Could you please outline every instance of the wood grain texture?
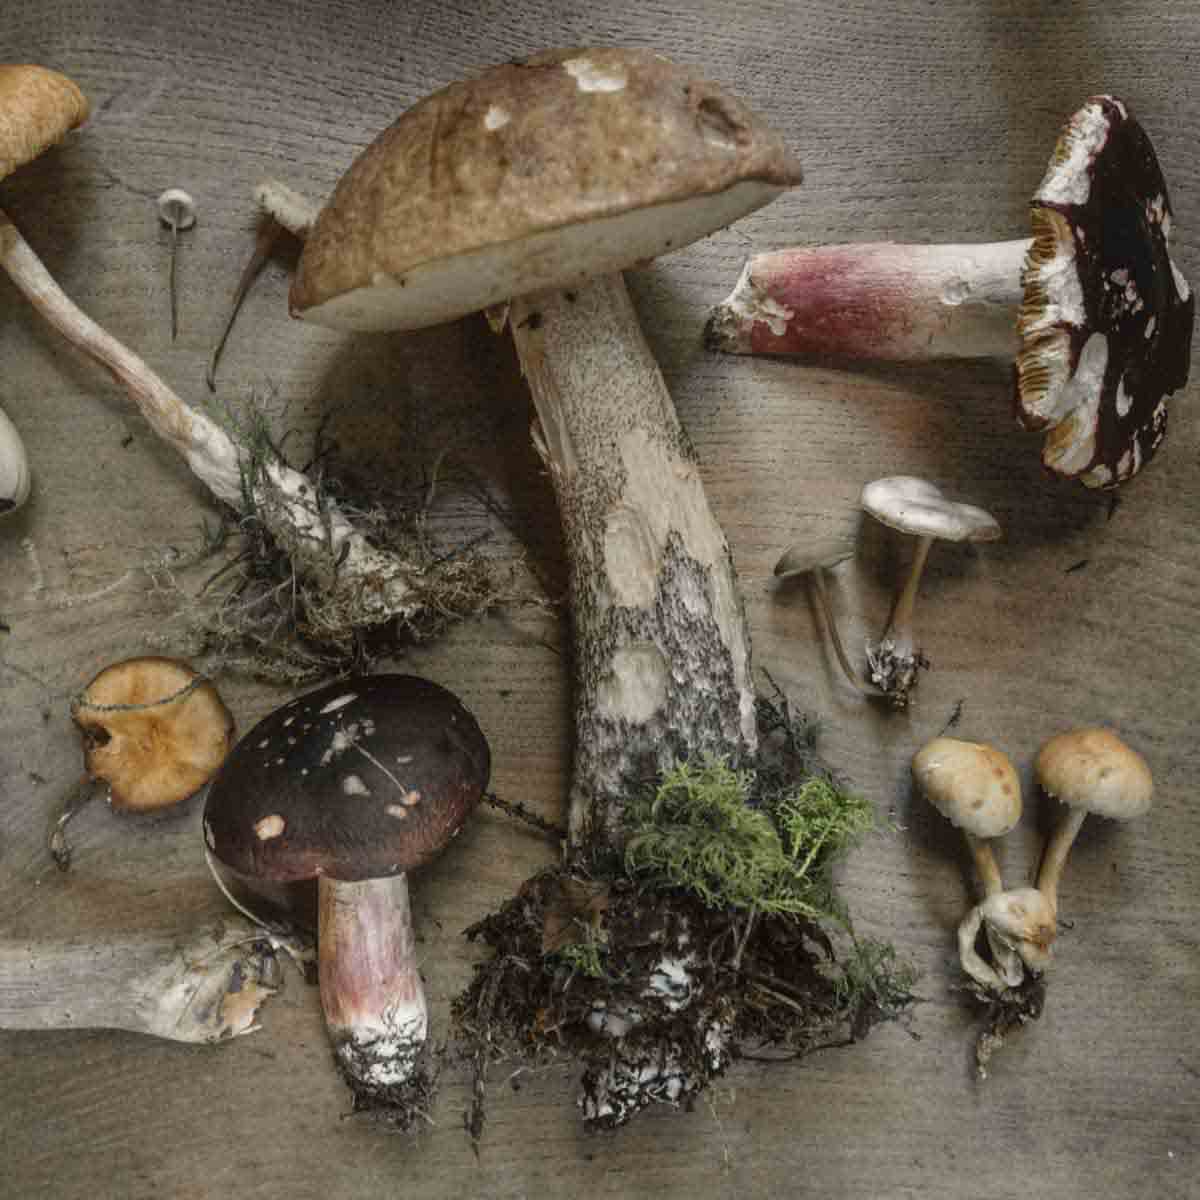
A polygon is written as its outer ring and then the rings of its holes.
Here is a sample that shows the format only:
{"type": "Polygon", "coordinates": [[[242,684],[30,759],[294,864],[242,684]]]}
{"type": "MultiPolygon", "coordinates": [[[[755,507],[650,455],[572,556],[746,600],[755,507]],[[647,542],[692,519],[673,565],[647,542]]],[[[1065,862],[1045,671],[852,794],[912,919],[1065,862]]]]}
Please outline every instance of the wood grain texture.
{"type": "MultiPolygon", "coordinates": [[[[407,103],[475,68],[551,45],[618,42],[654,47],[726,83],[784,132],[806,168],[806,185],[726,232],[630,276],[630,287],[740,568],[757,663],[825,723],[825,751],[896,825],[867,841],[841,873],[861,931],[891,937],[924,971],[912,1032],[889,1027],[856,1048],[789,1065],[740,1064],[693,1114],[653,1112],[612,1138],[581,1134],[568,1068],[493,1077],[492,1119],[478,1159],[461,1131],[466,1075],[448,1072],[431,1128],[409,1141],[344,1119],[347,1097],[332,1068],[315,992],[292,975],[254,1035],[220,1047],[179,1047],[117,1033],[0,1034],[1,1196],[110,1197],[636,1196],[1193,1197],[1200,1146],[1200,805],[1200,701],[1200,387],[1176,396],[1166,446],[1110,517],[1107,499],[1044,479],[1033,439],[1013,426],[1008,369],[990,362],[878,368],[717,359],[701,347],[702,323],[751,252],[819,241],[992,239],[1023,236],[1027,203],[1061,122],[1093,91],[1122,93],[1151,134],[1171,185],[1180,268],[1200,283],[1200,13],[1192,3],[764,0],[743,3],[266,1],[4,0],[0,61],[39,61],[75,77],[97,109],[89,128],[3,184],[2,204],[78,304],[138,350],[193,403],[204,401],[203,369],[252,239],[251,186],[269,172],[317,198],[407,103]],[[908,758],[962,703],[960,734],[1000,745],[1018,762],[1029,799],[1024,819],[1000,850],[1007,883],[1027,878],[1051,814],[1032,799],[1030,762],[1043,737],[1075,724],[1112,723],[1149,760],[1158,784],[1156,806],[1140,825],[1086,824],[1063,879],[1063,932],[1045,1018],[1003,1050],[985,1087],[970,1078],[971,1017],[954,994],[953,931],[967,904],[967,861],[955,831],[911,795],[908,758]],[[918,473],[996,515],[1007,537],[977,551],[935,548],[917,616],[933,664],[908,715],[880,715],[842,687],[804,589],[775,586],[770,573],[782,548],[851,505],[869,477],[918,473]],[[166,289],[169,233],[158,224],[152,197],[171,184],[193,192],[200,220],[179,246],[180,340],[171,345],[166,289]]],[[[0,528],[0,763],[0,938],[55,941],[132,929],[181,930],[221,909],[199,856],[199,805],[141,820],[92,806],[72,826],[77,858],[69,877],[48,866],[42,844],[52,805],[81,765],[66,700],[106,662],[178,636],[141,564],[197,545],[208,497],[106,378],[69,353],[0,280],[0,403],[22,431],[35,473],[32,502],[0,528]]],[[[290,258],[278,255],[247,302],[220,369],[219,398],[237,408],[256,395],[301,463],[322,420],[362,472],[405,485],[446,441],[518,518],[519,540],[475,504],[444,491],[434,513],[445,545],[488,527],[498,556],[520,544],[553,589],[564,582],[553,497],[528,446],[528,402],[510,349],[473,320],[406,337],[348,338],[290,322],[285,301],[290,258]]],[[[516,606],[403,660],[460,693],[492,740],[497,791],[561,820],[569,770],[569,688],[560,619],[548,608],[516,606]]],[[[412,891],[436,1031],[478,952],[459,935],[552,854],[538,837],[485,812],[412,891]]],[[[880,630],[905,548],[867,521],[856,557],[832,573],[832,597],[852,649],[880,630]]],[[[232,679],[220,686],[244,731],[285,697],[280,690],[232,679]]]]}

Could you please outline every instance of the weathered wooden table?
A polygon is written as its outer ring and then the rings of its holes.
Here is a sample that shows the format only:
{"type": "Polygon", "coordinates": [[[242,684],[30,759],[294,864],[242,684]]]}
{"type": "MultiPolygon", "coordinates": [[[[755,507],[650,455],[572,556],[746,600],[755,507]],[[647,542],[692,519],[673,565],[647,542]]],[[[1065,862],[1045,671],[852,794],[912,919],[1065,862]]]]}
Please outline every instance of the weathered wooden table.
{"type": "MultiPolygon", "coordinates": [[[[889,828],[867,840],[840,872],[861,931],[891,938],[923,971],[910,1030],[885,1026],[862,1045],[788,1065],[739,1064],[692,1114],[656,1110],[615,1136],[586,1137],[572,1108],[573,1072],[495,1073],[488,1134],[476,1158],[461,1128],[467,1076],[448,1071],[431,1127],[409,1140],[345,1119],[346,1095],[332,1070],[315,992],[292,975],[253,1035],[219,1047],[185,1047],[114,1032],[0,1033],[0,1195],[52,1197],[684,1195],[1194,1197],[1200,1148],[1200,806],[1196,806],[1200,660],[1200,394],[1195,383],[1175,398],[1167,447],[1119,503],[1043,477],[1035,437],[1014,430],[1007,365],[989,362],[858,368],[716,358],[701,346],[702,322],[752,251],[798,243],[878,239],[956,241],[1024,236],[1026,206],[1062,121],[1093,91],[1123,94],[1152,135],[1171,185],[1181,269],[1200,280],[1200,10],[1185,3],[849,2],[435,4],[5,0],[0,61],[39,61],[73,75],[98,109],[88,129],[2,186],[3,205],[79,304],[143,354],[193,403],[204,401],[203,369],[252,238],[251,185],[272,172],[319,199],[378,131],[419,96],[476,68],[546,46],[613,42],[652,46],[727,83],[785,133],[807,168],[806,185],[733,228],[629,277],[642,320],[703,463],[704,479],[739,566],[759,665],[824,724],[824,751],[872,800],[889,828]],[[1154,810],[1138,826],[1086,825],[1063,886],[1064,931],[1043,1020],[1007,1045],[984,1085],[971,1072],[972,1015],[956,994],[953,931],[967,903],[968,867],[955,833],[912,794],[907,760],[961,706],[960,734],[995,742],[1020,763],[1029,804],[1001,859],[1011,883],[1034,867],[1049,814],[1033,798],[1029,763],[1042,738],[1076,723],[1112,723],[1148,757],[1159,785],[1154,810]],[[921,623],[933,665],[909,714],[881,714],[841,686],[805,592],[775,587],[771,568],[786,544],[836,523],[869,477],[919,473],[996,514],[1006,539],[976,551],[935,552],[922,592],[921,623]],[[171,344],[166,289],[168,242],[152,200],[167,185],[188,187],[200,211],[179,258],[180,336],[171,344]]],[[[37,477],[32,504],[0,527],[0,939],[31,945],[112,938],[117,930],[181,930],[221,907],[200,860],[197,803],[155,820],[120,819],[98,804],[76,820],[74,869],[60,875],[42,849],[51,807],[80,770],[67,699],[106,662],[183,637],[144,565],[197,547],[215,506],[108,379],[65,347],[0,280],[0,402],[23,432],[37,477]]],[[[443,437],[515,515],[517,534],[453,491],[433,512],[446,546],[487,528],[497,557],[522,549],[552,587],[563,579],[553,498],[528,447],[528,402],[509,351],[477,319],[407,337],[347,338],[289,321],[284,300],[291,260],[277,255],[248,302],[220,367],[218,398],[237,409],[259,402],[300,462],[321,422],[362,471],[411,479],[443,437]]],[[[562,613],[525,602],[458,629],[401,661],[460,692],[493,741],[496,790],[559,819],[570,760],[562,613]]],[[[459,935],[553,854],[538,837],[487,811],[413,890],[438,1031],[478,952],[459,935]]],[[[854,648],[883,624],[901,549],[877,528],[863,526],[857,557],[834,574],[834,604],[854,648]]],[[[233,677],[220,683],[244,730],[287,693],[233,677]]]]}

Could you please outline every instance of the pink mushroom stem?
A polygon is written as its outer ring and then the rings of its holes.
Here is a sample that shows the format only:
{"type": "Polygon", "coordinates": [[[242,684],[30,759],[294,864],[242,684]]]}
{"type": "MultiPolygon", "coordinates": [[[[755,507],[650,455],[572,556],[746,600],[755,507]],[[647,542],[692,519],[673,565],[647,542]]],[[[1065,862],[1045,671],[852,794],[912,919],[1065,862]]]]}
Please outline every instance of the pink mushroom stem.
{"type": "Polygon", "coordinates": [[[860,359],[921,360],[943,357],[1012,357],[1017,350],[1016,319],[1021,297],[1021,270],[1031,239],[993,243],[930,245],[883,242],[795,248],[757,255],[748,260],[732,292],[712,311],[705,336],[709,347],[726,353],[799,356],[835,356],[860,359]]]}

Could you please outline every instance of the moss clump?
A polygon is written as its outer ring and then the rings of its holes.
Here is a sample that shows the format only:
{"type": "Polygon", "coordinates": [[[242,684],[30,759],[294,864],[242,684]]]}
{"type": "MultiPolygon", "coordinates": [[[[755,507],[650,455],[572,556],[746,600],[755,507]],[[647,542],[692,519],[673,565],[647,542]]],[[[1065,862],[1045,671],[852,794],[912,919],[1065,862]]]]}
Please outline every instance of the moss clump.
{"type": "Polygon", "coordinates": [[[880,1021],[898,1018],[911,1005],[914,973],[886,943],[856,938],[831,880],[833,863],[874,823],[871,807],[818,763],[813,724],[793,715],[782,699],[759,702],[760,753],[753,770],[738,771],[719,760],[680,764],[625,805],[623,845],[592,842],[574,848],[567,861],[526,881],[514,898],[466,932],[495,950],[453,1009],[475,1073],[474,1102],[465,1124],[477,1140],[484,1125],[484,1086],[489,1064],[511,1053],[537,1062],[568,1054],[583,1066],[581,1104],[589,1127],[609,1128],[622,1124],[650,1103],[687,1104],[738,1057],[797,1057],[815,1049],[855,1042],[880,1021]]]}
{"type": "Polygon", "coordinates": [[[624,861],[631,877],[694,892],[708,906],[843,920],[844,914],[834,895],[830,871],[833,861],[874,825],[873,811],[864,799],[842,789],[827,777],[811,777],[789,789],[761,794],[754,773],[735,771],[721,760],[709,759],[698,767],[682,763],[666,774],[653,793],[634,800],[626,809],[627,838],[624,861]]]}

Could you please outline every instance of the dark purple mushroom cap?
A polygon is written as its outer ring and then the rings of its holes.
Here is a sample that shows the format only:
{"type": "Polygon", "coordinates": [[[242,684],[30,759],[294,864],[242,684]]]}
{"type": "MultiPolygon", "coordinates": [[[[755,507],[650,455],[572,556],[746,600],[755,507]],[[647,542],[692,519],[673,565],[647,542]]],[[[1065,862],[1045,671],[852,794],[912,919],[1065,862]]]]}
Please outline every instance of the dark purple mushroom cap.
{"type": "Polygon", "coordinates": [[[1195,302],[1189,286],[1170,257],[1171,210],[1166,185],[1150,140],[1121,99],[1104,95],[1091,98],[1066,126],[1032,204],[1033,242],[1022,273],[1024,295],[1017,327],[1021,342],[1017,363],[1018,416],[1025,429],[1048,430],[1041,458],[1049,470],[1092,487],[1112,488],[1132,477],[1151,459],[1166,433],[1166,397],[1188,381],[1195,302]]]}
{"type": "Polygon", "coordinates": [[[438,854],[459,831],[486,788],[490,769],[489,745],[474,718],[450,691],[415,676],[376,675],[352,677],[295,699],[263,719],[234,748],[208,793],[203,830],[209,851],[226,866],[243,875],[274,881],[295,881],[322,875],[344,882],[391,876],[415,869],[438,854]]]}

